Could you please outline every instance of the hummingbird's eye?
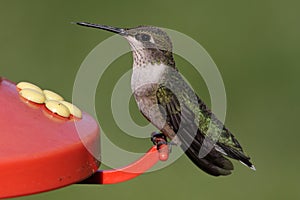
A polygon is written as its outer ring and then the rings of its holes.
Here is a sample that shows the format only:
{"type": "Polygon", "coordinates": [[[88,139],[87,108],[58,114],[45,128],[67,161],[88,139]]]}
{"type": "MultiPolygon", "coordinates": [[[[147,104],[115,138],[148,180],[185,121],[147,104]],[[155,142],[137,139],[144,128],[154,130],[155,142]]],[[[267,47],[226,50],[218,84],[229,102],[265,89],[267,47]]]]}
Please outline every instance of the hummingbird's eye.
{"type": "Polygon", "coordinates": [[[142,38],[141,36],[142,41],[149,41],[150,40],[150,36],[146,34],[142,34],[142,38]]]}
{"type": "Polygon", "coordinates": [[[137,40],[145,42],[150,41],[151,37],[150,35],[146,34],[138,34],[135,36],[137,40]]]}

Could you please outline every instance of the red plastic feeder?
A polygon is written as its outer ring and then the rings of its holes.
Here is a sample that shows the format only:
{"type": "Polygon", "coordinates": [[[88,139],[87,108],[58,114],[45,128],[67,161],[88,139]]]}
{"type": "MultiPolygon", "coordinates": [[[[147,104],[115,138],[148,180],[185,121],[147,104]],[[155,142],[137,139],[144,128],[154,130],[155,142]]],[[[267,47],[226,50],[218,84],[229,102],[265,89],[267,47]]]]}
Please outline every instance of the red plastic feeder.
{"type": "Polygon", "coordinates": [[[125,181],[133,178],[146,171],[160,160],[166,160],[168,157],[168,149],[167,145],[161,145],[159,151],[155,145],[139,160],[129,165],[119,169],[107,170],[98,170],[100,164],[87,149],[92,149],[94,154],[100,153],[100,138],[99,128],[96,121],[89,115],[83,112],[82,119],[70,118],[63,118],[49,112],[43,104],[34,104],[23,99],[19,94],[15,84],[8,80],[0,78],[0,198],[19,196],[31,194],[46,191],[76,183],[103,184],[110,184],[125,181]],[[80,138],[76,129],[81,126],[80,131],[84,130],[80,138]]]}

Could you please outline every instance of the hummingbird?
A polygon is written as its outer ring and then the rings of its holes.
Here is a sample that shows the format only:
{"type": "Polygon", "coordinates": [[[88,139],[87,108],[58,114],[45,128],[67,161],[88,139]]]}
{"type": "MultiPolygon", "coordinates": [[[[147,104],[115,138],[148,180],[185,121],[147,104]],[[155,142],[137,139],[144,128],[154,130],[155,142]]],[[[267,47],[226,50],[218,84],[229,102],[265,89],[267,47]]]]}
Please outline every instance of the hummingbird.
{"type": "Polygon", "coordinates": [[[172,43],[170,38],[165,31],[160,28],[153,26],[140,26],[133,28],[119,28],[111,26],[81,22],[76,22],[78,25],[100,29],[115,33],[125,38],[129,43],[133,56],[133,70],[131,80],[131,86],[134,97],[138,107],[143,116],[157,128],[159,129],[162,134],[174,143],[182,148],[193,163],[205,172],[214,176],[229,175],[234,168],[232,163],[228,158],[236,159],[255,171],[254,165],[250,162],[250,157],[245,154],[241,146],[235,137],[211,111],[193,90],[189,84],[183,78],[176,66],[172,50],[172,43]]]}

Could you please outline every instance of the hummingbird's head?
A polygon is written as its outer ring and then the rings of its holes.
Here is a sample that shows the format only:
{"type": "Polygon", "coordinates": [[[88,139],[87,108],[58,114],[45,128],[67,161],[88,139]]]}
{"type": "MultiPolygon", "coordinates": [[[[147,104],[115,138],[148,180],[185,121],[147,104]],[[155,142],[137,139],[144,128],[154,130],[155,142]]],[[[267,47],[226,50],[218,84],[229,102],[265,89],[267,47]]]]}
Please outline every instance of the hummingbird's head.
{"type": "Polygon", "coordinates": [[[139,49],[137,48],[146,49],[154,49],[162,51],[167,51],[172,52],[172,44],[170,39],[166,32],[161,29],[157,27],[149,26],[141,26],[134,28],[126,29],[126,35],[123,36],[128,40],[133,49],[139,49]]]}
{"type": "Polygon", "coordinates": [[[116,33],[124,37],[129,43],[133,52],[134,60],[135,65],[141,66],[150,63],[164,63],[170,66],[174,66],[175,64],[173,59],[172,48],[172,44],[170,39],[166,32],[161,29],[157,27],[151,26],[139,26],[135,28],[118,28],[110,26],[95,24],[88,23],[84,22],[77,22],[78,25],[96,28],[116,33]]]}

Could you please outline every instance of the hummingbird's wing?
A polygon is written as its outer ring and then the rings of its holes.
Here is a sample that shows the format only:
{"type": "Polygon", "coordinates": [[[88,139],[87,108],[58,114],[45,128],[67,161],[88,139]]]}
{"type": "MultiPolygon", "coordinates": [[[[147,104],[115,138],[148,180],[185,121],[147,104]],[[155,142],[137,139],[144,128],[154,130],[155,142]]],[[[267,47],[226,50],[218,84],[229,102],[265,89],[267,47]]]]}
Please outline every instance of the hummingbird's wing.
{"type": "Polygon", "coordinates": [[[177,134],[181,142],[181,147],[185,152],[188,157],[200,168],[204,171],[210,174],[215,176],[224,175],[229,175],[233,169],[232,163],[227,159],[219,152],[213,148],[205,157],[201,158],[199,156],[199,152],[202,145],[204,139],[204,135],[200,131],[197,126],[194,122],[195,117],[193,112],[188,109],[185,105],[181,105],[175,95],[167,88],[161,85],[157,92],[157,98],[158,102],[166,112],[166,120],[167,122],[177,134]],[[196,134],[192,133],[196,130],[196,134]]]}
{"type": "MultiPolygon", "coordinates": [[[[161,85],[156,94],[158,103],[166,114],[166,120],[169,126],[174,130],[181,142],[181,147],[189,158],[200,168],[206,172],[214,176],[225,175],[229,175],[233,169],[232,162],[223,156],[224,155],[236,159],[240,161],[251,168],[254,167],[249,160],[250,158],[245,155],[239,143],[234,137],[212,113],[207,109],[205,105],[197,95],[197,106],[198,106],[202,116],[205,120],[200,119],[200,124],[195,123],[197,117],[191,107],[191,103],[184,100],[179,101],[175,94],[165,86],[161,85]],[[211,120],[220,127],[221,131],[218,141],[214,144],[203,131],[208,124],[204,124],[210,121],[211,120]],[[205,155],[201,157],[200,151],[206,148],[207,149],[205,155]]],[[[181,86],[180,90],[185,90],[185,94],[192,91],[187,84],[185,86],[181,86]]]]}

